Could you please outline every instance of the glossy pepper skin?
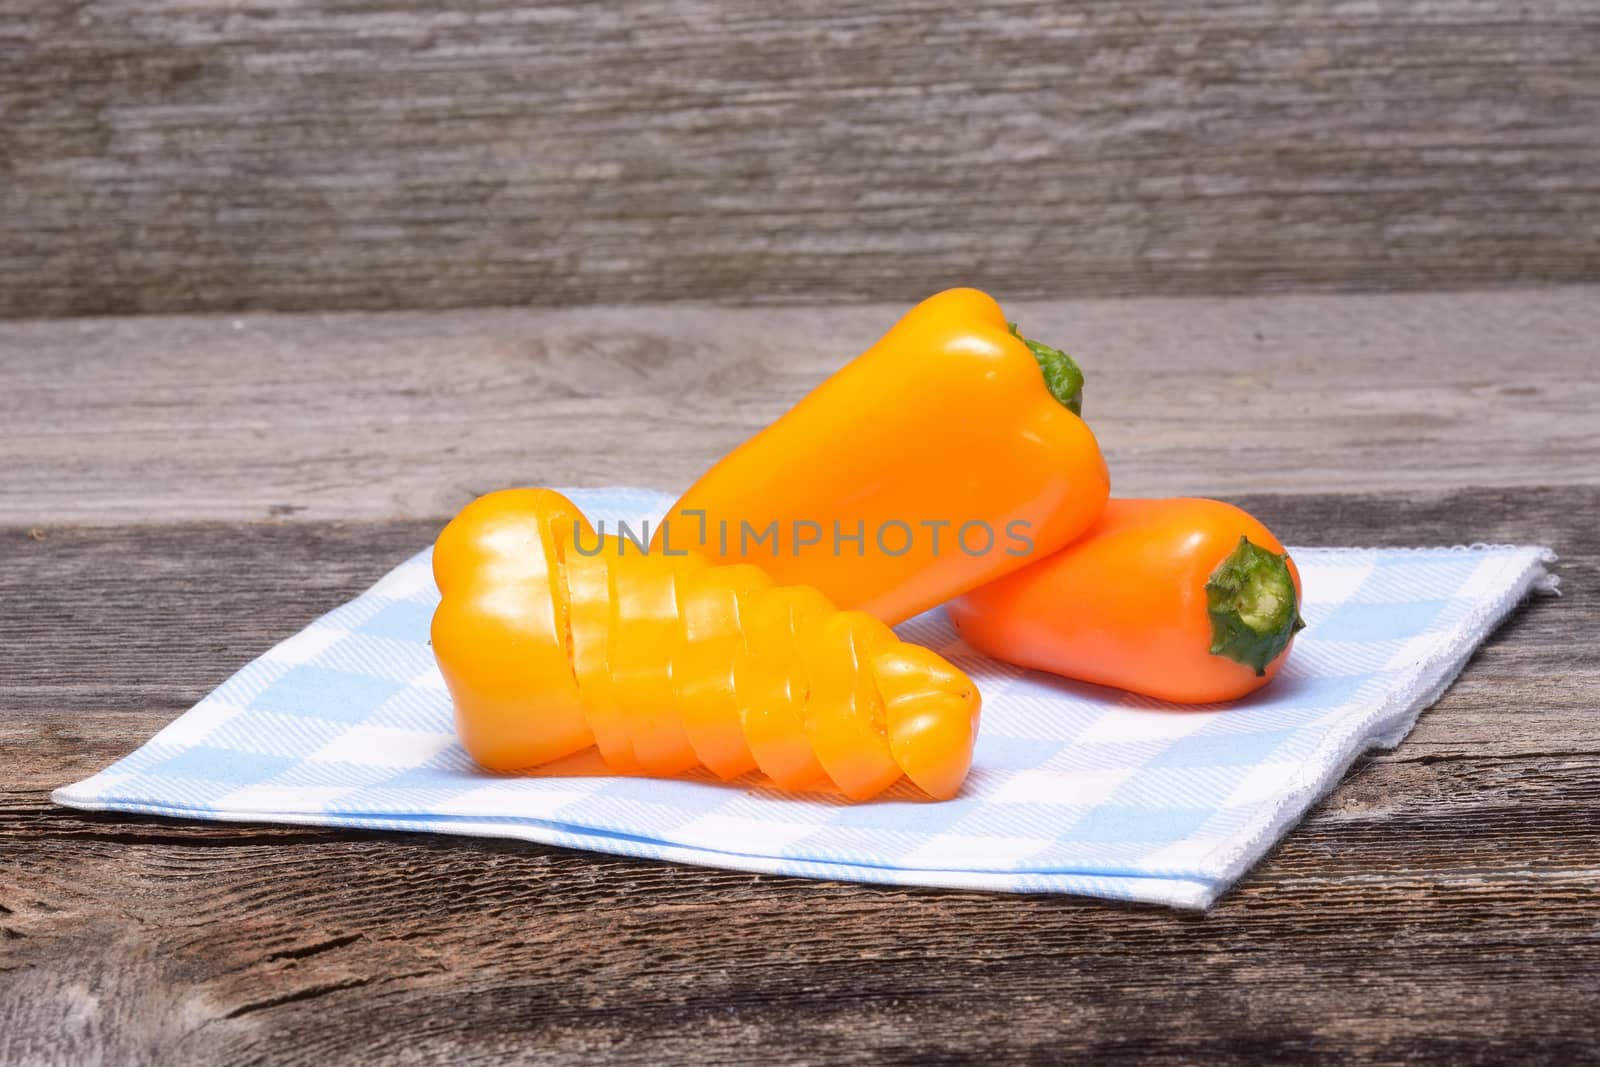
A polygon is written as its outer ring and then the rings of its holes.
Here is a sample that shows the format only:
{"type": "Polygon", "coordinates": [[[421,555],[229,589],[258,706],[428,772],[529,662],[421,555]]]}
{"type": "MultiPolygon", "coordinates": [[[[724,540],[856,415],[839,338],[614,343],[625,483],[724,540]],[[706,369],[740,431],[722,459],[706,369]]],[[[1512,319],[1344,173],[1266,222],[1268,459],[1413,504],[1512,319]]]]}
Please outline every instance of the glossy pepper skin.
{"type": "Polygon", "coordinates": [[[1109,476],[1095,438],[1078,416],[1082,377],[1066,355],[1017,335],[992,297],[973,289],[951,289],[929,298],[907,313],[882,339],[803,398],[795,407],[715,465],[676,503],[657,532],[654,546],[701,551],[716,562],[751,562],[781,583],[813,586],[839,606],[865,611],[892,625],[1052,552],[1077,537],[1096,519],[1109,494],[1109,476]],[[742,539],[742,523],[759,536],[776,523],[776,538],[742,539]]]}
{"type": "Polygon", "coordinates": [[[971,762],[980,709],[978,689],[965,675],[926,649],[903,643],[881,621],[860,612],[839,611],[814,588],[778,586],[752,565],[714,566],[697,554],[667,556],[612,537],[599,537],[571,501],[549,489],[513,489],[479,497],[450,522],[436,541],[432,568],[442,597],[432,623],[432,648],[453,699],[459,736],[473,759],[489,770],[509,771],[538,766],[594,745],[615,773],[673,775],[703,765],[726,779],[759,769],[784,789],[801,789],[831,782],[852,800],[869,799],[905,776],[936,800],[956,794],[971,762]]]}
{"type": "Polygon", "coordinates": [[[953,601],[947,610],[963,638],[978,651],[1015,664],[1181,703],[1208,703],[1237,699],[1269,683],[1283,666],[1299,622],[1300,577],[1279,541],[1258,520],[1233,505],[1206,499],[1133,500],[1113,499],[1091,531],[1065,549],[953,601]]]}

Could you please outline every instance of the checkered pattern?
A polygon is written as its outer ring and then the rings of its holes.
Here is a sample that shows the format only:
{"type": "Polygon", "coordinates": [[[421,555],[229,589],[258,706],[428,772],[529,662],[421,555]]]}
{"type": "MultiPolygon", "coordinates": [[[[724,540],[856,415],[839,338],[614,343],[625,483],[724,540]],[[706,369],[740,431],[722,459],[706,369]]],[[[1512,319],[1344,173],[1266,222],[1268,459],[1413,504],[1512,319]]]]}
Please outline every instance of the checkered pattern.
{"type": "MultiPolygon", "coordinates": [[[[1183,710],[1152,700],[1018,670],[967,650],[939,609],[905,623],[899,634],[944,653],[977,680],[984,695],[983,729],[968,782],[956,800],[931,804],[904,781],[877,802],[854,805],[830,795],[780,795],[756,776],[726,784],[705,775],[672,781],[610,777],[592,751],[523,776],[493,776],[476,769],[454,739],[449,699],[425,641],[436,598],[426,551],[403,563],[367,593],[328,614],[249,664],[134,753],[104,771],[54,794],[66,806],[212,819],[333,825],[508,837],[655,859],[820,878],[1026,892],[1068,892],[1204,908],[1278,839],[1364,749],[1396,745],[1499,621],[1534,585],[1550,586],[1544,548],[1484,546],[1467,549],[1389,550],[1295,549],[1306,591],[1306,628],[1278,681],[1254,697],[1223,710],[1183,710]]],[[[636,520],[663,513],[671,500],[642,490],[599,490],[571,494],[592,518],[636,520]]]]}

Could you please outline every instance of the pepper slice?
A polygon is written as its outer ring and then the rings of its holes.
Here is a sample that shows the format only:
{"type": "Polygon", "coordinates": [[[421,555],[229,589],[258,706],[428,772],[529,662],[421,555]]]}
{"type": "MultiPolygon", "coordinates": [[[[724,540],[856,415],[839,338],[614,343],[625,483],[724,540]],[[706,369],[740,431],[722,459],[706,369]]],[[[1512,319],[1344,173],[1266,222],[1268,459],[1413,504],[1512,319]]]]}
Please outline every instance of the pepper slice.
{"type": "Polygon", "coordinates": [[[920,646],[903,643],[878,651],[870,666],[883,701],[890,753],[909,779],[936,800],[955,796],[970,764],[979,726],[979,706],[975,685],[965,675],[936,654],[920,646]]]}
{"type": "MultiPolygon", "coordinates": [[[[624,710],[634,758],[646,774],[671,777],[700,763],[676,710],[671,656],[679,633],[678,583],[689,568],[703,568],[707,563],[699,557],[673,558],[645,554],[635,548],[611,568],[610,664],[615,704],[624,710]]],[[[631,547],[624,541],[618,549],[627,554],[631,547]]]]}
{"type": "Polygon", "coordinates": [[[743,731],[758,767],[782,789],[799,789],[825,780],[825,774],[812,749],[806,731],[806,706],[809,695],[807,674],[799,650],[815,642],[813,636],[836,611],[816,589],[796,585],[769,590],[753,604],[745,629],[745,643],[734,660],[734,689],[741,707],[743,731]]]}
{"type": "Polygon", "coordinates": [[[580,700],[593,734],[594,742],[606,764],[620,774],[640,774],[643,767],[635,755],[628,726],[620,707],[612,678],[609,641],[613,602],[611,561],[617,559],[621,549],[617,537],[598,537],[576,536],[577,551],[568,552],[565,559],[572,663],[580,700]]]}
{"type": "Polygon", "coordinates": [[[892,754],[887,735],[885,703],[870,667],[878,655],[900,643],[888,627],[867,613],[850,611],[833,614],[817,632],[805,658],[809,666],[809,697],[805,714],[805,735],[817,760],[830,779],[852,800],[866,799],[884,791],[904,773],[892,754]]]}
{"type": "Polygon", "coordinates": [[[673,655],[676,706],[691,745],[700,762],[724,779],[733,779],[758,768],[746,740],[733,685],[733,663],[744,642],[744,618],[755,595],[772,587],[770,578],[753,566],[735,565],[699,572],[683,591],[681,600],[682,638],[673,655]]]}
{"type": "Polygon", "coordinates": [[[557,530],[584,517],[566,498],[547,490],[515,490],[514,495],[474,512],[471,523],[450,526],[440,535],[433,554],[434,573],[441,588],[450,588],[452,595],[442,600],[431,624],[431,646],[447,677],[472,677],[472,700],[456,703],[456,725],[465,746],[483,766],[493,770],[517,769],[555,759],[591,744],[590,705],[581,698],[571,664],[567,629],[561,608],[567,600],[559,583],[557,530]],[[537,718],[525,714],[530,703],[540,708],[537,718]]]}

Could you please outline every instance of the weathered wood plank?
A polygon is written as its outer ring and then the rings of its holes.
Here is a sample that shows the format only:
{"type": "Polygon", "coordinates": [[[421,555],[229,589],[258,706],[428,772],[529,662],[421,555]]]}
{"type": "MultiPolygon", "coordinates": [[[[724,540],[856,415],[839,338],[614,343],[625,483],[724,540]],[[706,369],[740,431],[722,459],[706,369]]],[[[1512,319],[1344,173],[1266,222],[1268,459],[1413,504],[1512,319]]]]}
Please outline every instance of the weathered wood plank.
{"type": "MultiPolygon", "coordinates": [[[[446,516],[479,492],[514,484],[639,484],[677,490],[875,339],[905,308],[877,305],[845,309],[609,308],[381,315],[133,318],[0,325],[0,523],[216,519],[446,516]]],[[[1600,287],[1520,292],[1022,303],[1008,308],[1031,333],[1074,351],[1089,373],[1086,414],[1102,441],[1118,492],[1128,495],[1314,492],[1600,482],[1600,351],[1600,287]]]]}
{"type": "Polygon", "coordinates": [[[1009,297],[1595,281],[1600,271],[1593,221],[1600,213],[1600,18],[1585,0],[1516,6],[1485,0],[1378,6],[1334,0],[1214,4],[1137,0],[1069,9],[1036,1],[854,5],[648,0],[623,6],[512,0],[271,3],[266,0],[10,0],[0,29],[0,316],[255,309],[396,308],[678,300],[907,300],[955,282],[990,286],[1009,297]]]}
{"type": "Polygon", "coordinates": [[[973,1058],[1338,1061],[1595,1062],[1600,954],[1600,737],[1592,695],[1600,684],[1600,653],[1592,643],[1600,600],[1600,488],[1242,498],[1290,541],[1425,543],[1458,540],[1463,526],[1489,541],[1546,541],[1561,550],[1565,598],[1536,598],[1500,630],[1402,748],[1366,763],[1234,892],[1204,917],[1076,900],[859,887],[651,864],[515,843],[84,815],[50,808],[45,791],[126,751],[250,656],[375,578],[432,533],[432,522],[59,527],[32,541],[21,528],[0,531],[0,748],[13,758],[0,793],[0,1061],[323,1062],[407,1057],[426,1062],[554,1061],[934,1061],[960,1051],[973,1058]]]}
{"type": "Polygon", "coordinates": [[[10,1061],[104,1057],[107,1061],[324,1063],[362,1057],[457,1063],[518,1057],[553,1062],[749,1061],[931,1061],[939,1052],[1069,1059],[1091,1053],[1124,1059],[1406,1060],[1592,1062],[1595,969],[1600,963],[1593,839],[1537,870],[1511,870],[1495,853],[1534,850],[1553,833],[1578,834],[1576,803],[1564,820],[1508,806],[1491,821],[1387,818],[1384,829],[1312,823],[1272,863],[1205,918],[1071,900],[845,886],[652,865],[510,843],[348,835],[275,840],[129,840],[107,821],[60,818],[46,849],[0,840],[9,972],[0,994],[0,1052],[10,1061]]]}

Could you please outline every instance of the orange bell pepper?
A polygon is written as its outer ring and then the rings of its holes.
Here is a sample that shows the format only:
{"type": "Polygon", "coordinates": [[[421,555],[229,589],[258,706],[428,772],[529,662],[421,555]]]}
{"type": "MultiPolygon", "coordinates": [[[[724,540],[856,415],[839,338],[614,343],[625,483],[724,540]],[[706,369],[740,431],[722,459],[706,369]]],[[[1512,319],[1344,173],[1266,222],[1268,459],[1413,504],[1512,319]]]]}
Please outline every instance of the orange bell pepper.
{"type": "Polygon", "coordinates": [[[653,539],[652,550],[694,549],[717,562],[754,562],[780,583],[813,586],[838,606],[865,611],[892,625],[1050,553],[1076,538],[1096,519],[1109,494],[1109,476],[1094,436],[1080,418],[1082,374],[1066,354],[1016,334],[993,299],[974,289],[952,289],[929,298],[907,313],[883,338],[703,475],[674,506],[653,539]]]}
{"type": "Polygon", "coordinates": [[[1113,499],[1093,529],[1067,548],[951,602],[948,611],[960,634],[975,649],[1017,665],[1183,703],[1206,703],[1236,699],[1268,683],[1282,667],[1296,632],[1303,627],[1298,610],[1301,588],[1299,572],[1276,538],[1258,520],[1233,505],[1205,499],[1136,500],[1113,499]]]}
{"type": "Polygon", "coordinates": [[[432,567],[442,597],[432,623],[432,649],[451,693],[462,744],[477,762],[490,770],[511,771],[546,763],[595,745],[606,764],[617,773],[673,775],[702,764],[726,779],[759,769],[784,789],[832,782],[850,799],[869,799],[905,775],[930,796],[944,800],[957,792],[970,764],[981,704],[975,683],[930,651],[902,642],[879,620],[860,612],[838,611],[814,588],[780,586],[749,565],[713,566],[696,553],[666,556],[612,537],[599,537],[571,501],[549,489],[517,489],[488,494],[471,503],[446,526],[435,544],[432,567]]]}

